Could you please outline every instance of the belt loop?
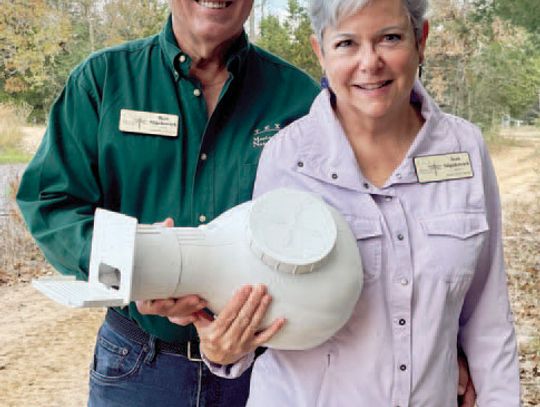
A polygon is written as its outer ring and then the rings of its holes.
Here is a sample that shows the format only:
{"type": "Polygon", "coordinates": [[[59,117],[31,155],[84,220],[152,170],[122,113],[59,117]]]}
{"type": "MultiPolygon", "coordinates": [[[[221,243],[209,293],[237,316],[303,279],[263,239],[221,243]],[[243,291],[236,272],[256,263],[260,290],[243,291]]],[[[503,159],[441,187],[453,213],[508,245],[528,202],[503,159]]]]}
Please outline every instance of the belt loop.
{"type": "Polygon", "coordinates": [[[193,362],[203,362],[202,357],[201,359],[199,348],[197,343],[193,341],[188,341],[187,344],[187,359],[193,362]],[[195,348],[198,350],[195,352],[195,348]],[[192,345],[193,347],[194,349],[192,349],[192,345]]]}
{"type": "Polygon", "coordinates": [[[145,364],[150,364],[154,360],[156,353],[156,337],[152,335],[150,335],[148,340],[148,344],[144,345],[144,350],[148,352],[144,360],[145,364]]]}

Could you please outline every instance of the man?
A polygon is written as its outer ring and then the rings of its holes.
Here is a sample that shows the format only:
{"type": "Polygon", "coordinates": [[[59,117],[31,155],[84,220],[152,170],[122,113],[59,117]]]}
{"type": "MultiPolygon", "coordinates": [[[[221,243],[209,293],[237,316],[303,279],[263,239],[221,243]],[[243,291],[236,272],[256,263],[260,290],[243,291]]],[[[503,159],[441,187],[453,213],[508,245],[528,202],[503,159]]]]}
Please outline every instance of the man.
{"type": "MultiPolygon", "coordinates": [[[[252,0],[219,1],[171,0],[171,17],[159,35],[96,53],[74,70],[64,90],[52,108],[45,138],[23,177],[18,196],[18,202],[29,227],[49,261],[61,272],[87,279],[94,210],[101,207],[134,216],[142,223],[153,223],[171,216],[166,225],[197,226],[210,221],[224,211],[250,198],[259,154],[266,141],[282,127],[306,113],[319,88],[306,74],[248,42],[242,28],[252,8],[252,0]]],[[[187,296],[180,299],[140,303],[109,311],[98,336],[90,378],[89,406],[243,406],[247,398],[250,372],[235,380],[221,379],[212,375],[200,360],[197,337],[192,325],[185,327],[171,323],[166,316],[181,324],[189,324],[191,314],[204,308],[206,302],[195,296],[187,296]]]]}

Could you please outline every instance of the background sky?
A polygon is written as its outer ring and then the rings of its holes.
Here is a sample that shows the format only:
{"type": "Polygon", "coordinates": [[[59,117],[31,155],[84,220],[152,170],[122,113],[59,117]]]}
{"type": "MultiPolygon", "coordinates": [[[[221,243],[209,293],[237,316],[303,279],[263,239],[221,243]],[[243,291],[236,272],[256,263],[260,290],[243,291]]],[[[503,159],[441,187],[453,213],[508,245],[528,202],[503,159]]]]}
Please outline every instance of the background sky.
{"type": "MultiPolygon", "coordinates": [[[[278,15],[282,13],[286,10],[287,4],[287,0],[269,0],[268,2],[268,6],[270,9],[272,14],[278,14],[278,15]]],[[[255,1],[256,5],[257,1],[255,1]]]]}

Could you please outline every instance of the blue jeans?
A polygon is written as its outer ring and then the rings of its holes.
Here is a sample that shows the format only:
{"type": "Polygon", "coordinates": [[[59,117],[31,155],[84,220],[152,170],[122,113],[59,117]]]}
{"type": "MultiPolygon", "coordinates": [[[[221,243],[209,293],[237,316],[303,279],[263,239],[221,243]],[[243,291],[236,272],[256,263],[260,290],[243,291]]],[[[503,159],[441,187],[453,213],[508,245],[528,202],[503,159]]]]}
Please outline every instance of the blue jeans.
{"type": "Polygon", "coordinates": [[[222,379],[212,374],[203,362],[190,361],[182,355],[156,351],[156,337],[150,337],[146,343],[141,344],[126,337],[114,330],[106,320],[98,332],[93,365],[90,371],[90,386],[88,407],[166,407],[171,406],[188,407],[236,407],[245,406],[248,395],[251,370],[247,371],[239,378],[234,380],[222,379]]]}

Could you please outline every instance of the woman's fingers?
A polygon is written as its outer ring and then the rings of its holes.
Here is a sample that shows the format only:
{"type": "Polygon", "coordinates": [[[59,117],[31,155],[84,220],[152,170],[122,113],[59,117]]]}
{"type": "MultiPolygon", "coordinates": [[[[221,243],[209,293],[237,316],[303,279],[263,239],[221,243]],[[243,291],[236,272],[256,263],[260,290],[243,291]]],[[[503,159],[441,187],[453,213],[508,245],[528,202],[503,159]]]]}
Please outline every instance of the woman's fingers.
{"type": "Polygon", "coordinates": [[[198,318],[194,322],[201,340],[201,349],[207,358],[216,363],[224,364],[233,363],[262,344],[271,339],[281,328],[286,321],[282,318],[273,322],[271,326],[259,332],[261,322],[264,318],[271,302],[271,297],[267,293],[266,287],[261,285],[254,287],[246,286],[239,290],[216,319],[211,322],[198,318]]]}
{"type": "Polygon", "coordinates": [[[240,312],[248,300],[253,289],[251,286],[247,285],[238,290],[232,298],[227,304],[214,322],[213,325],[213,330],[214,336],[221,336],[226,333],[237,318],[240,312]]]}
{"type": "Polygon", "coordinates": [[[270,295],[265,293],[256,304],[256,308],[252,314],[249,324],[244,328],[241,338],[241,341],[245,342],[249,340],[253,339],[254,335],[260,330],[261,323],[264,318],[272,299],[270,295]]]}
{"type": "Polygon", "coordinates": [[[257,333],[253,342],[254,349],[267,343],[272,337],[279,332],[286,322],[286,318],[279,318],[274,321],[271,326],[267,328],[262,331],[257,333]]]}
{"type": "MultiPolygon", "coordinates": [[[[265,301],[266,291],[266,287],[261,285],[260,285],[253,288],[248,298],[229,327],[229,331],[233,333],[237,332],[239,337],[240,337],[254,325],[253,319],[255,316],[262,303],[269,303],[269,298],[265,301]]],[[[267,304],[264,308],[267,308],[267,304]]]]}

